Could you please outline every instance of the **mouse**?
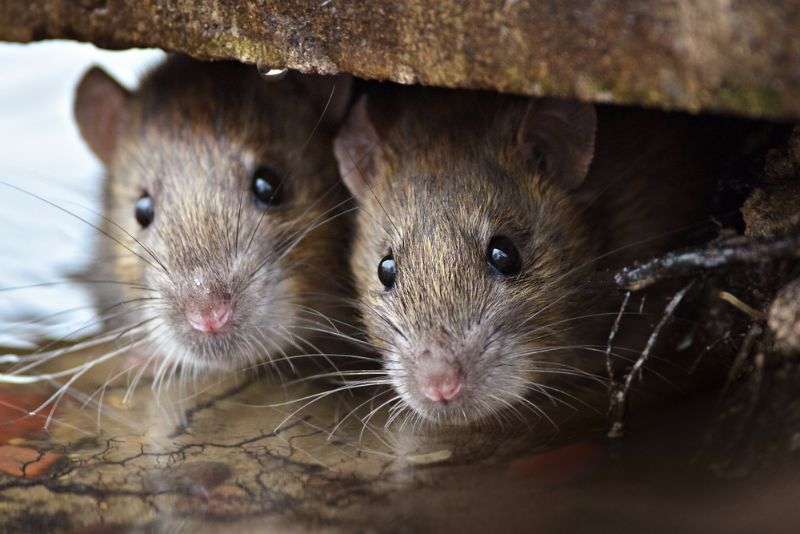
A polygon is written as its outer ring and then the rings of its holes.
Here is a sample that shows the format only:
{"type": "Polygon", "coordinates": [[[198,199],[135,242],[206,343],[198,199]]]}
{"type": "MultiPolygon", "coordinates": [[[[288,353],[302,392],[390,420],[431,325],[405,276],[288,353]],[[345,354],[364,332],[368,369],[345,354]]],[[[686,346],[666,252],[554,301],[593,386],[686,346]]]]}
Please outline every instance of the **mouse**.
{"type": "Polygon", "coordinates": [[[334,149],[342,178],[358,204],[350,263],[366,344],[378,355],[384,371],[375,381],[388,384],[396,395],[384,403],[392,420],[461,426],[498,420],[510,411],[544,416],[548,403],[570,389],[559,386],[587,379],[589,386],[607,388],[605,344],[622,297],[608,280],[613,269],[662,252],[684,240],[708,238],[710,222],[705,214],[705,201],[716,179],[708,144],[692,140],[691,117],[553,98],[533,98],[467,90],[399,87],[386,84],[360,95],[336,137],[334,149]]]}
{"type": "Polygon", "coordinates": [[[107,338],[115,340],[143,368],[148,362],[158,378],[179,371],[187,374],[239,370],[287,359],[287,352],[312,352],[329,319],[341,313],[339,298],[348,291],[345,278],[348,197],[339,177],[332,149],[333,132],[348,107],[351,82],[349,77],[291,73],[268,80],[255,67],[231,61],[206,62],[175,54],[145,74],[135,90],[129,90],[97,66],[88,70],[77,85],[73,112],[81,136],[103,166],[102,207],[91,267],[83,277],[90,286],[107,338]]]}

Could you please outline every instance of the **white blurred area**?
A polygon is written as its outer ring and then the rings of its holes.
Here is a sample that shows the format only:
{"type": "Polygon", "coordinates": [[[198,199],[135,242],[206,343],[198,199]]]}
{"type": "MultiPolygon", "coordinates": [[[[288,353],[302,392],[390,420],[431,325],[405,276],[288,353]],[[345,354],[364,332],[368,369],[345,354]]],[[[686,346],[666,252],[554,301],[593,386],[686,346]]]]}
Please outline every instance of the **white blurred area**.
{"type": "MultiPolygon", "coordinates": [[[[165,55],[157,50],[103,51],[91,45],[61,41],[50,41],[31,45],[0,44],[0,180],[39,195],[92,221],[98,219],[91,211],[99,211],[99,195],[102,172],[100,165],[82,142],[72,116],[72,102],[75,85],[90,65],[98,64],[127,86],[131,88],[146,69],[165,55]]],[[[72,283],[35,288],[8,289],[35,284],[66,281],[71,273],[79,272],[88,261],[93,228],[35,198],[0,184],[0,347],[26,348],[42,338],[57,339],[85,325],[79,334],[89,334],[97,330],[95,313],[86,290],[72,283]]]]}

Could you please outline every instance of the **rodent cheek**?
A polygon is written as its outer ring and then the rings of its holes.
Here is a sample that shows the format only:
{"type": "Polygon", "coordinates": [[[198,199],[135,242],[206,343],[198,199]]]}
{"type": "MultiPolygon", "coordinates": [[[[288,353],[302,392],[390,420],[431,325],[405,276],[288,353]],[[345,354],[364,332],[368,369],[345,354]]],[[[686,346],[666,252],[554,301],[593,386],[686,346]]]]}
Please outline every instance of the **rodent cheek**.
{"type": "MultiPolygon", "coordinates": [[[[321,290],[313,286],[309,279],[299,273],[291,271],[284,275],[279,272],[264,278],[260,283],[250,284],[238,298],[242,303],[243,314],[247,314],[250,326],[260,329],[278,327],[292,328],[296,326],[299,320],[296,304],[302,304],[310,308],[316,308],[317,302],[308,298],[307,295],[317,293],[321,290]]],[[[283,341],[276,341],[279,345],[283,341]]]]}
{"type": "Polygon", "coordinates": [[[167,300],[174,299],[175,297],[174,285],[170,276],[161,269],[149,266],[142,267],[141,279],[144,285],[156,292],[156,297],[167,300]]]}

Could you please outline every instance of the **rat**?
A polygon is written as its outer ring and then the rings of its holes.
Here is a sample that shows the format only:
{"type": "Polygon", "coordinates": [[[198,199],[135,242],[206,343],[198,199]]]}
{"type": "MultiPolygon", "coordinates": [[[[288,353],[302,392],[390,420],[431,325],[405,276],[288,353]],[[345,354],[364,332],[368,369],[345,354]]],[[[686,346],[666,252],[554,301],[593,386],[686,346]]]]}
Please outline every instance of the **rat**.
{"type": "Polygon", "coordinates": [[[82,137],[104,166],[103,209],[92,267],[86,277],[100,282],[91,285],[106,331],[139,347],[131,353],[157,366],[162,377],[170,370],[206,371],[239,369],[286,357],[287,350],[308,351],[328,319],[338,313],[337,299],[347,291],[343,277],[347,228],[346,190],[341,185],[332,151],[333,132],[348,106],[351,82],[348,76],[303,75],[293,72],[269,82],[254,67],[232,62],[205,62],[173,55],[145,75],[136,91],[129,91],[98,67],[90,68],[77,86],[73,112],[82,137]]]}
{"type": "Polygon", "coordinates": [[[545,415],[539,401],[561,394],[554,384],[583,376],[604,384],[606,339],[622,297],[601,274],[663,251],[683,240],[707,238],[710,223],[703,210],[716,177],[711,170],[715,160],[706,143],[693,140],[691,117],[550,98],[539,99],[464,90],[402,88],[386,85],[366,92],[354,106],[336,138],[334,148],[342,178],[360,206],[355,225],[351,267],[367,343],[381,356],[384,380],[397,394],[385,404],[392,414],[389,423],[403,413],[416,421],[460,426],[497,419],[504,410],[526,409],[545,415]]]}

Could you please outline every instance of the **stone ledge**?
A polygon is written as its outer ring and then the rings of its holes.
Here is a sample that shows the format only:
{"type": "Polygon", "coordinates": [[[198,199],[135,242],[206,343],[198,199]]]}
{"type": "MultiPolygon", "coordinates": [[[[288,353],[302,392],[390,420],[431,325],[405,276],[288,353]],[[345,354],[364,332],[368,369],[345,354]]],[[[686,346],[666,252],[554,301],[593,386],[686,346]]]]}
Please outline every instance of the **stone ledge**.
{"type": "Polygon", "coordinates": [[[203,58],[235,58],[246,62],[328,73],[347,71],[363,78],[451,87],[482,88],[532,95],[574,96],[587,100],[645,105],[693,111],[712,110],[757,117],[800,118],[800,0],[614,0],[575,0],[553,1],[517,0],[266,0],[258,1],[136,0],[3,0],[0,4],[0,40],[23,42],[56,38],[89,41],[106,48],[159,47],[203,58]]]}

